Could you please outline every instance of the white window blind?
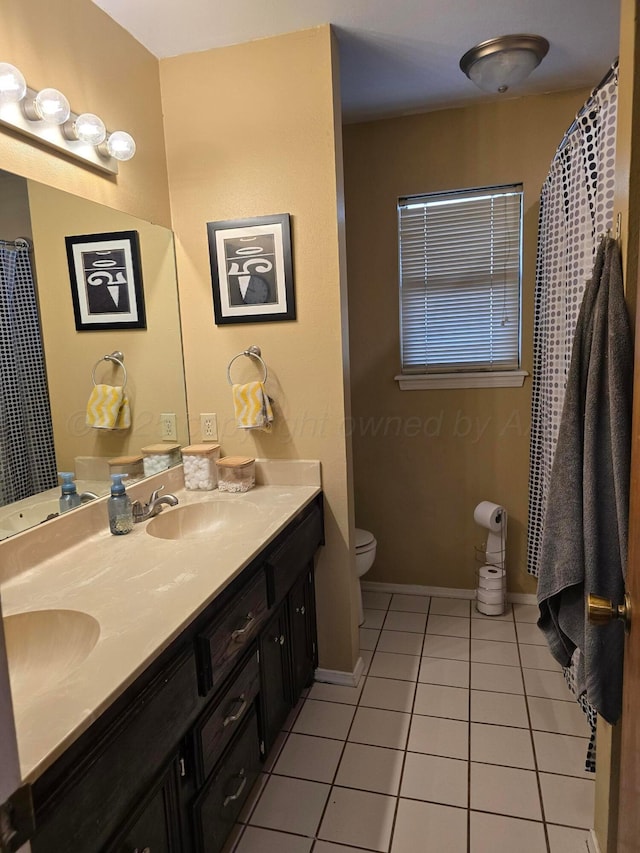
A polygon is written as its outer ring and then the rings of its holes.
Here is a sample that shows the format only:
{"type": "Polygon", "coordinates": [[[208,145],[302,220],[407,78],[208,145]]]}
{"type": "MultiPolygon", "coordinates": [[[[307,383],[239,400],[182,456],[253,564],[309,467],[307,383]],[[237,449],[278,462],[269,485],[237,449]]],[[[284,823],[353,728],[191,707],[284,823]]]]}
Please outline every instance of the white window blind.
{"type": "Polygon", "coordinates": [[[520,363],[520,306],[522,185],[515,185],[401,198],[398,205],[399,227],[402,373],[438,373],[462,371],[499,371],[518,370],[520,363]]]}

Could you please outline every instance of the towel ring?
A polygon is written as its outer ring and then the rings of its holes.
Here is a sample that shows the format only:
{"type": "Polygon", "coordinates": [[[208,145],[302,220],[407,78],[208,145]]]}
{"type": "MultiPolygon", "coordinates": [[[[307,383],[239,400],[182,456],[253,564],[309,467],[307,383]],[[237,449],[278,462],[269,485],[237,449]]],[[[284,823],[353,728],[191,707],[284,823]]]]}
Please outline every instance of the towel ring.
{"type": "Polygon", "coordinates": [[[268,376],[268,372],[266,364],[261,356],[261,351],[259,347],[254,345],[243,351],[232,358],[228,365],[227,372],[228,383],[232,385],[234,384],[231,378],[231,368],[234,362],[239,358],[243,356],[254,358],[261,363],[264,374],[262,382],[266,382],[268,376]]]}
{"type": "Polygon", "coordinates": [[[127,372],[123,362],[124,362],[124,357],[123,352],[115,351],[112,353],[104,356],[95,363],[92,372],[92,379],[94,387],[97,384],[95,375],[98,366],[104,361],[109,361],[113,362],[122,369],[124,375],[122,385],[123,391],[126,386],[127,380],[127,372]]]}

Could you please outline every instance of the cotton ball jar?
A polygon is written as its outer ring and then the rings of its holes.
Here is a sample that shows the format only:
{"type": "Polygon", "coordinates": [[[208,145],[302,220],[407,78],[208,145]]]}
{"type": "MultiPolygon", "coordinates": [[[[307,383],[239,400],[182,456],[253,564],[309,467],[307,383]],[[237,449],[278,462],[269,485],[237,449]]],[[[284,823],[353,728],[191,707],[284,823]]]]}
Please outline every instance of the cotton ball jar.
{"type": "Polygon", "coordinates": [[[151,445],[142,448],[144,475],[148,477],[161,472],[180,463],[180,447],[179,443],[164,442],[159,444],[151,445]]]}
{"type": "Polygon", "coordinates": [[[217,488],[217,473],[215,463],[220,454],[220,448],[218,444],[202,444],[200,445],[193,445],[183,448],[183,465],[185,488],[189,490],[211,490],[217,488]]]}

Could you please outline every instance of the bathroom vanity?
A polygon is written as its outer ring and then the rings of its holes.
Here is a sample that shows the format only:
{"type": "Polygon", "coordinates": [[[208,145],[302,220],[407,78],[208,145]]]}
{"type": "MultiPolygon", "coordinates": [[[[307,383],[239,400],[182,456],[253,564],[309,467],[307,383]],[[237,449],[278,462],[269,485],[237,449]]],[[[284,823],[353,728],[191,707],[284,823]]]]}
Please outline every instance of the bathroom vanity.
{"type": "MultiPolygon", "coordinates": [[[[127,571],[104,562],[94,581],[114,570],[122,580],[122,635],[117,635],[117,600],[103,611],[100,640],[67,684],[67,692],[80,699],[82,678],[88,683],[85,709],[75,708],[81,723],[68,723],[53,750],[42,745],[41,733],[30,731],[36,719],[56,732],[56,707],[66,714],[69,702],[46,705],[16,713],[21,763],[26,755],[24,778],[32,784],[37,830],[31,843],[34,853],[179,853],[216,853],[221,850],[283,722],[304,688],[312,680],[317,661],[314,591],[314,555],[323,541],[322,495],[319,488],[260,486],[245,495],[204,497],[180,491],[181,504],[142,524],[127,537],[98,537],[101,555],[109,548],[112,558],[131,552],[127,571]],[[112,680],[100,702],[89,682],[92,668],[95,681],[112,680]],[[137,607],[146,630],[129,622],[137,607]],[[164,630],[156,624],[170,611],[164,630]],[[134,575],[129,591],[125,579],[134,575]],[[117,664],[108,658],[117,653],[117,664]]],[[[3,586],[3,600],[9,603],[9,614],[19,606],[25,586],[38,580],[24,575],[3,586]]],[[[32,608],[53,605],[53,585],[32,608]]],[[[65,553],[66,561],[78,557],[73,548],[65,553]]]]}

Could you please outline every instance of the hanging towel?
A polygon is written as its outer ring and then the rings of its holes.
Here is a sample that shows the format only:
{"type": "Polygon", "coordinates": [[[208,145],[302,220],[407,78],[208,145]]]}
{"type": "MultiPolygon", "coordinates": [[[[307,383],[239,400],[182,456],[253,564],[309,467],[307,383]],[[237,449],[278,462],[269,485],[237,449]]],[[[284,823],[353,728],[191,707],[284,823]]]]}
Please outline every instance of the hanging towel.
{"type": "Polygon", "coordinates": [[[131,424],[131,417],[129,401],[122,387],[95,383],[87,405],[86,418],[86,425],[98,429],[128,429],[131,424]]]}
{"type": "Polygon", "coordinates": [[[269,398],[262,382],[256,381],[244,384],[236,384],[232,385],[232,391],[236,421],[238,429],[258,429],[264,431],[271,431],[271,426],[273,419],[273,413],[269,398]]]}
{"type": "Polygon", "coordinates": [[[605,237],[599,247],[592,278],[587,284],[577,323],[556,450],[550,478],[540,561],[540,571],[537,595],[541,614],[538,622],[557,661],[566,668],[576,647],[581,651],[576,694],[583,693],[604,719],[613,724],[620,717],[624,636],[623,624],[617,620],[603,626],[591,626],[585,619],[586,594],[602,595],[617,604],[623,601],[627,551],[633,350],[630,326],[624,296],[619,248],[615,240],[605,237]]]}

